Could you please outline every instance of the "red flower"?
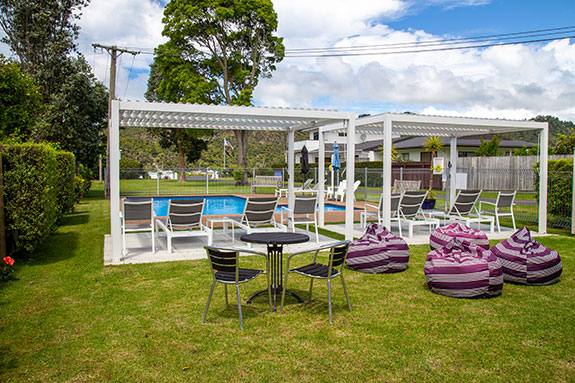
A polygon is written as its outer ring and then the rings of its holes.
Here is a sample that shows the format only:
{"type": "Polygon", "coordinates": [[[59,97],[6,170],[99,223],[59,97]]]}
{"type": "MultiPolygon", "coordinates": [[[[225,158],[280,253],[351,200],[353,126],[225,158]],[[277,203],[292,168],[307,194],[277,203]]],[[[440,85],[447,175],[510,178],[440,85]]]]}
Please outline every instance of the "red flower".
{"type": "Polygon", "coordinates": [[[12,266],[14,264],[14,260],[10,257],[8,256],[3,258],[4,263],[10,266],[12,266]]]}

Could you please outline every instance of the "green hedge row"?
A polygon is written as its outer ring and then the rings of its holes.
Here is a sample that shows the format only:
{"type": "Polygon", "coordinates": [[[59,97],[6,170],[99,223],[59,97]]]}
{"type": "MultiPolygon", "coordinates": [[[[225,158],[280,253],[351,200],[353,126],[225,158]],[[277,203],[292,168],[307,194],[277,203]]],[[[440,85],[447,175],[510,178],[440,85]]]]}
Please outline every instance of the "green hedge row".
{"type": "Polygon", "coordinates": [[[75,158],[72,153],[57,151],[48,144],[22,144],[2,147],[3,194],[5,207],[5,225],[7,248],[10,255],[19,255],[31,252],[56,229],[57,220],[66,213],[72,211],[76,197],[75,158]]]}
{"type": "MultiPolygon", "coordinates": [[[[573,163],[573,159],[560,159],[558,160],[549,160],[548,163],[548,214],[568,218],[571,216],[572,203],[573,163]]],[[[535,185],[537,192],[537,199],[539,202],[539,162],[535,166],[536,172],[535,185]]]]}

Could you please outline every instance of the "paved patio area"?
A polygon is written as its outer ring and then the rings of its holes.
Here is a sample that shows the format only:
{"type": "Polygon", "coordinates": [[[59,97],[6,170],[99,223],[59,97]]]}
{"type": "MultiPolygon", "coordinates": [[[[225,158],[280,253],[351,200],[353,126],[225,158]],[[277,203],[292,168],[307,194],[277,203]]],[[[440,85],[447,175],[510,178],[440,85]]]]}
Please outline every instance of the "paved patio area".
{"type": "MultiPolygon", "coordinates": [[[[207,246],[207,237],[177,238],[173,240],[173,251],[170,255],[167,250],[166,239],[162,232],[156,236],[156,253],[151,253],[151,233],[131,233],[126,236],[127,252],[119,262],[112,260],[111,253],[111,237],[106,234],[104,250],[104,265],[146,263],[189,260],[207,258],[203,246],[207,246]]],[[[235,243],[233,242],[230,229],[226,234],[223,229],[215,229],[213,240],[214,245],[244,248],[248,248],[248,244],[239,239],[246,232],[242,230],[235,230],[235,243]]],[[[428,244],[430,232],[427,226],[415,227],[413,238],[404,238],[409,245],[428,244]]],[[[310,242],[284,246],[284,253],[290,253],[306,249],[311,249],[319,245],[315,241],[315,232],[307,233],[310,236],[310,242]]],[[[481,228],[487,235],[490,240],[505,240],[514,232],[512,228],[502,227],[500,232],[489,233],[489,225],[482,224],[481,228]]],[[[341,234],[345,234],[345,226],[342,222],[337,224],[326,224],[325,229],[341,234]]],[[[337,241],[332,238],[320,235],[319,244],[325,244],[337,241]]],[[[359,223],[355,223],[354,237],[360,237],[363,231],[359,223]]],[[[259,251],[266,252],[266,246],[253,244],[251,249],[259,251]]],[[[392,232],[398,235],[397,223],[393,222],[391,228],[392,232]]],[[[296,228],[297,233],[306,233],[303,229],[296,228]]],[[[408,229],[404,227],[404,235],[408,229]]],[[[540,234],[533,233],[534,237],[540,234]]],[[[477,228],[476,223],[472,227],[477,228]]]]}

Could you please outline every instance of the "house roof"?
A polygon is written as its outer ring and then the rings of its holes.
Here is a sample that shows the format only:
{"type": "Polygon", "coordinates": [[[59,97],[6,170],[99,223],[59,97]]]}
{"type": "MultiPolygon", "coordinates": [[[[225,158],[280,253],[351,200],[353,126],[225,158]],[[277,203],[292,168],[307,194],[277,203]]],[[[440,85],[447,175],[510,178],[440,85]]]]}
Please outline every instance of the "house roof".
{"type": "MultiPolygon", "coordinates": [[[[405,136],[393,139],[393,145],[398,150],[403,150],[423,148],[424,144],[428,137],[418,136],[419,137],[405,136]]],[[[457,147],[479,147],[481,143],[481,138],[485,142],[490,141],[493,135],[482,135],[477,136],[458,138],[457,143],[457,147]]],[[[521,148],[524,146],[530,148],[536,145],[536,144],[530,142],[518,140],[510,140],[502,139],[499,144],[499,147],[504,148],[521,148]]],[[[355,145],[357,150],[368,151],[378,150],[376,149],[382,145],[382,140],[374,140],[355,145]]],[[[450,147],[450,141],[448,137],[439,137],[443,141],[443,145],[447,148],[450,147]]]]}

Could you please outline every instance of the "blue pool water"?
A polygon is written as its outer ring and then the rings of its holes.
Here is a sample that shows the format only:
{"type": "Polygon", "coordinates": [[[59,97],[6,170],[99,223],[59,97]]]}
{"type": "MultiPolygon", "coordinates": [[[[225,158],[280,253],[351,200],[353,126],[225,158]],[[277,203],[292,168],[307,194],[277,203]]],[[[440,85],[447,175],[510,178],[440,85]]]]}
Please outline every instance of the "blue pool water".
{"type": "MultiPolygon", "coordinates": [[[[246,200],[245,198],[233,196],[203,196],[191,197],[154,197],[154,209],[156,216],[167,216],[168,202],[171,199],[187,199],[200,198],[205,200],[203,215],[241,215],[244,211],[246,200]]],[[[344,211],[346,207],[332,204],[325,204],[325,211],[344,211]]],[[[276,210],[279,214],[282,205],[278,205],[276,210]]],[[[130,197],[131,199],[135,197],[130,197]]]]}

